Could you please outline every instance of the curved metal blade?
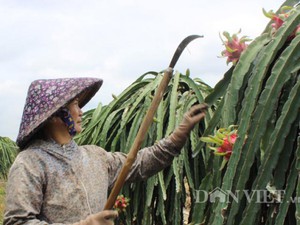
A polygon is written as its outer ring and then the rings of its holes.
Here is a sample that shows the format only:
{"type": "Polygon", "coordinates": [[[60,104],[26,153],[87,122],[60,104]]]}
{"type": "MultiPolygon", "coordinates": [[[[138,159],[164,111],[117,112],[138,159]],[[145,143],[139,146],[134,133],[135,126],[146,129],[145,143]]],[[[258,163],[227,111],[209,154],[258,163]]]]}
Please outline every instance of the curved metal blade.
{"type": "Polygon", "coordinates": [[[174,68],[174,67],[183,51],[190,42],[197,38],[203,37],[204,36],[196,35],[192,35],[188,36],[181,42],[177,48],[169,65],[170,68],[174,68]]]}

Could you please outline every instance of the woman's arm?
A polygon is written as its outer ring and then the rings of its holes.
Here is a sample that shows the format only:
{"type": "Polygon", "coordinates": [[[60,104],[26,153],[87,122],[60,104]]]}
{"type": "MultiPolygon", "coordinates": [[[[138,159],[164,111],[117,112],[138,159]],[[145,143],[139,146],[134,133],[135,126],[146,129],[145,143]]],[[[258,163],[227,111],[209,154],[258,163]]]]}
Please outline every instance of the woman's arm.
{"type": "MultiPolygon", "coordinates": [[[[150,147],[145,148],[139,151],[137,155],[136,159],[127,177],[127,181],[134,181],[148,178],[171,164],[175,156],[177,156],[184,145],[188,137],[190,132],[196,124],[200,122],[205,116],[207,105],[203,104],[199,104],[194,106],[185,114],[183,120],[180,124],[169,137],[164,139],[160,141],[156,144],[150,147]]],[[[126,155],[122,153],[108,153],[108,158],[109,174],[111,182],[110,187],[111,188],[117,177],[123,164],[126,160],[126,155]]]]}

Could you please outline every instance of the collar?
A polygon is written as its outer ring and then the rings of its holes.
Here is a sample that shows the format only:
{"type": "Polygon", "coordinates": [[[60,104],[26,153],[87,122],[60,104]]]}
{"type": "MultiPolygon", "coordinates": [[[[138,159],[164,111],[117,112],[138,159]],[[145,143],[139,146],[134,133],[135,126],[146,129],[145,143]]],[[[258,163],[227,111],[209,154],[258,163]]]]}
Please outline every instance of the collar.
{"type": "Polygon", "coordinates": [[[62,145],[58,143],[52,139],[46,140],[45,140],[40,139],[36,140],[31,144],[29,148],[40,149],[49,153],[52,154],[57,155],[55,156],[66,158],[70,160],[78,153],[78,146],[74,140],[75,139],[71,139],[71,140],[69,143],[62,145]]]}

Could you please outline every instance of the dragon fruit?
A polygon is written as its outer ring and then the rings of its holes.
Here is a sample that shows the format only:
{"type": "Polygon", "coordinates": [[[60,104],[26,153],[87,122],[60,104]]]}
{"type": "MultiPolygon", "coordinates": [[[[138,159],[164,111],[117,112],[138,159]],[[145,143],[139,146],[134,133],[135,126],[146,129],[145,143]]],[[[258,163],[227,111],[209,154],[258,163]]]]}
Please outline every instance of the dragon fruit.
{"type": "Polygon", "coordinates": [[[231,63],[230,62],[234,65],[237,63],[242,53],[247,47],[248,45],[244,42],[251,41],[245,36],[241,37],[243,38],[238,38],[238,36],[237,36],[241,31],[231,36],[230,35],[228,32],[224,31],[223,34],[224,38],[225,36],[227,40],[225,42],[220,35],[220,37],[226,49],[221,52],[221,54],[223,57],[227,57],[227,64],[231,63]]]}
{"type": "Polygon", "coordinates": [[[116,200],[113,208],[117,210],[120,214],[120,212],[125,212],[126,208],[129,204],[129,199],[125,197],[123,196],[125,195],[119,195],[116,200]]]}
{"type": "Polygon", "coordinates": [[[228,135],[223,138],[223,144],[217,148],[217,150],[215,152],[216,155],[224,156],[226,160],[230,160],[229,159],[232,153],[233,145],[235,142],[238,134],[234,133],[230,135],[228,135]]]}
{"type": "Polygon", "coordinates": [[[294,38],[296,36],[300,34],[300,23],[293,32],[288,38],[288,40],[290,40],[294,38]]]}
{"type": "Polygon", "coordinates": [[[224,156],[223,161],[220,169],[223,169],[228,160],[229,160],[232,153],[233,148],[234,144],[235,143],[238,136],[237,134],[237,130],[235,125],[232,125],[227,128],[221,128],[217,130],[214,136],[210,135],[207,137],[201,137],[200,140],[207,143],[208,147],[212,150],[213,150],[215,155],[220,156],[224,156]]]}
{"type": "MultiPolygon", "coordinates": [[[[275,13],[271,10],[268,12],[265,11],[265,9],[263,9],[263,12],[266,17],[270,18],[273,22],[272,24],[271,22],[271,28],[272,26],[271,33],[273,35],[275,35],[276,31],[282,26],[287,18],[294,12],[293,10],[294,8],[290,6],[284,6],[280,8],[280,13],[277,14],[275,13]]],[[[288,40],[292,40],[296,35],[299,35],[300,31],[300,23],[288,38],[288,40]]]]}

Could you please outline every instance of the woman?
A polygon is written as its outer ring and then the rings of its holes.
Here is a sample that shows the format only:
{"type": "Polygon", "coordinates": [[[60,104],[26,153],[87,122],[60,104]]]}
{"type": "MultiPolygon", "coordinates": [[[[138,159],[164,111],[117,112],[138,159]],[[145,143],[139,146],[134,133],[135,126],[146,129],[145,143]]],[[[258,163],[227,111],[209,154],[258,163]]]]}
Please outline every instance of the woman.
{"type": "MultiPolygon", "coordinates": [[[[123,164],[126,159],[126,155],[119,152],[110,154],[100,147],[91,145],[78,146],[73,139],[74,135],[81,132],[82,113],[81,108],[92,98],[102,85],[102,80],[93,78],[64,78],[60,79],[36,80],[30,85],[27,96],[19,132],[17,139],[17,143],[21,150],[10,170],[7,187],[6,211],[4,217],[4,225],[15,224],[61,224],[94,225],[114,224],[113,220],[118,216],[114,210],[103,210],[108,191],[113,185],[123,164]]],[[[171,164],[174,157],[178,155],[194,125],[204,118],[206,105],[196,105],[185,116],[179,127],[167,138],[150,147],[140,150],[133,166],[127,178],[128,182],[146,179],[171,164]]]]}

